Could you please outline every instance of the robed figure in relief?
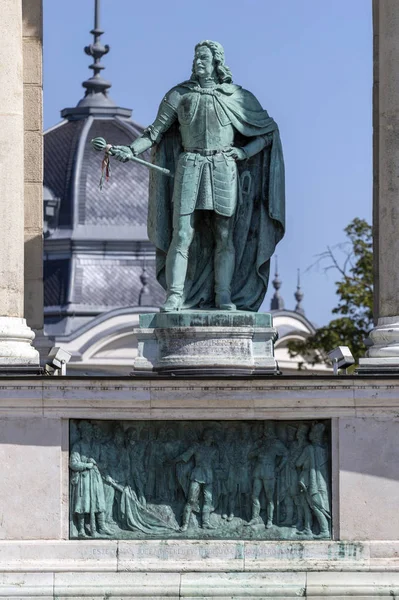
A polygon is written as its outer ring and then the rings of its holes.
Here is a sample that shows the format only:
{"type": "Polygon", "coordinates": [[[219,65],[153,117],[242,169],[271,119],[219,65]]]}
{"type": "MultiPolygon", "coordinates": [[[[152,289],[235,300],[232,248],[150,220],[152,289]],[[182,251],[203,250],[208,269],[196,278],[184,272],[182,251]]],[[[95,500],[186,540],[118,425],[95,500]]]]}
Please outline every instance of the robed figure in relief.
{"type": "Polygon", "coordinates": [[[225,63],[223,47],[218,43],[207,40],[196,45],[191,78],[172,88],[162,100],[156,119],[130,146],[113,146],[111,152],[118,160],[125,161],[153,147],[153,163],[171,170],[174,178],[168,178],[156,171],[150,171],[148,234],[156,248],[158,280],[167,291],[167,298],[162,310],[171,311],[187,308],[258,311],[264,298],[268,283],[270,260],[276,245],[284,235],[284,167],[282,149],[277,125],[250,92],[232,83],[232,75],[225,63]]]}

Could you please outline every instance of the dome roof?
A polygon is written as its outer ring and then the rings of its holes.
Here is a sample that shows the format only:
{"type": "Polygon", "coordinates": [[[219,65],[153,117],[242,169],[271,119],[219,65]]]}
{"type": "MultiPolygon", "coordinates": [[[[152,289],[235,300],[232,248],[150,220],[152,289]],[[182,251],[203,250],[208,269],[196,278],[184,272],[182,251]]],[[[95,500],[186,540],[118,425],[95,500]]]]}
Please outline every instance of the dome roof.
{"type": "MultiPolygon", "coordinates": [[[[102,154],[94,151],[90,143],[91,138],[102,136],[111,144],[128,145],[142,133],[143,128],[128,119],[89,116],[78,120],[64,121],[58,126],[49,130],[44,136],[44,184],[50,195],[61,199],[58,227],[71,229],[81,226],[93,227],[93,235],[96,227],[126,227],[126,234],[131,238],[146,239],[146,227],[148,192],[148,168],[135,162],[120,163],[111,159],[111,176],[109,181],[104,183],[103,190],[98,190],[101,171],[102,154]]],[[[150,155],[142,155],[148,161],[150,155]]]]}
{"type": "MultiPolygon", "coordinates": [[[[125,307],[158,306],[163,302],[164,293],[155,277],[155,250],[147,238],[148,168],[136,162],[121,163],[111,159],[111,178],[99,189],[103,154],[94,151],[90,143],[92,138],[101,136],[113,145],[129,145],[143,132],[143,128],[131,120],[131,110],[117,106],[107,93],[111,85],[101,77],[101,56],[109,52],[109,47],[101,45],[97,6],[93,32],[94,44],[85,48],[86,53],[93,56],[93,76],[83,83],[85,95],[76,107],[63,109],[61,113],[64,121],[44,133],[44,200],[59,199],[59,208],[44,241],[44,283],[45,331],[52,335],[67,335],[102,313],[125,307]],[[146,294],[142,294],[144,271],[146,294]]],[[[150,160],[148,152],[142,158],[150,160]]]]}

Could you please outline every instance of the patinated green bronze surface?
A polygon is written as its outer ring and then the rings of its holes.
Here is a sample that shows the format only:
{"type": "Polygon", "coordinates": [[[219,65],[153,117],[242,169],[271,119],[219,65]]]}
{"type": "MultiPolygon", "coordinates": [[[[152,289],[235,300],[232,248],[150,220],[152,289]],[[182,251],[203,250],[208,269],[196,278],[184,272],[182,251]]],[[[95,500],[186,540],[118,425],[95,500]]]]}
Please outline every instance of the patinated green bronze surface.
{"type": "Polygon", "coordinates": [[[231,70],[225,65],[224,50],[219,43],[207,40],[196,45],[191,77],[169,90],[162,101],[155,121],[129,146],[113,146],[109,153],[122,162],[128,160],[153,147],[153,163],[169,171],[174,177],[174,181],[153,169],[150,175],[148,234],[157,251],[157,278],[167,291],[167,300],[162,310],[167,312],[187,308],[258,311],[267,290],[271,255],[284,233],[284,165],[278,126],[251,93],[232,82],[231,70]]]}
{"type": "Polygon", "coordinates": [[[218,422],[90,421],[70,421],[70,538],[149,539],[153,538],[228,539],[296,539],[331,538],[330,485],[330,444],[329,423],[270,421],[218,422]]]}

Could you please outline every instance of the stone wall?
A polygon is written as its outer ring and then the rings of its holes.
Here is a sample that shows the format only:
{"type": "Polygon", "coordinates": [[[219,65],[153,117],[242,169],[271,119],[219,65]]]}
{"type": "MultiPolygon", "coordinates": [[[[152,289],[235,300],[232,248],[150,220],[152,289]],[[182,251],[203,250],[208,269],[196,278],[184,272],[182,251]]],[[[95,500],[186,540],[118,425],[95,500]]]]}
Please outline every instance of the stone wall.
{"type": "Polygon", "coordinates": [[[106,380],[57,378],[0,380],[0,454],[2,469],[2,493],[0,497],[0,597],[30,597],[36,594],[51,598],[112,597],[125,598],[242,598],[316,596],[392,597],[399,592],[399,444],[399,379],[338,378],[264,379],[200,380],[122,379],[106,380]],[[89,539],[69,540],[69,419],[176,421],[187,420],[232,421],[251,420],[300,421],[327,420],[331,423],[333,539],[301,541],[213,540],[119,540],[89,539]]]}

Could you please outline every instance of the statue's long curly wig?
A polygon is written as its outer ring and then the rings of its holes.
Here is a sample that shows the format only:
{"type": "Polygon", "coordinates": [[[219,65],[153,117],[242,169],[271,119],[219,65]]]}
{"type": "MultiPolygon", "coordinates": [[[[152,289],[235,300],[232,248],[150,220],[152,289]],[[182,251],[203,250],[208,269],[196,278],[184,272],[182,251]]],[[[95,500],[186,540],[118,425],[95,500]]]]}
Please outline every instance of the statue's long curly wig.
{"type": "MultiPolygon", "coordinates": [[[[195,53],[199,47],[204,46],[208,47],[211,51],[213,56],[215,68],[218,78],[220,83],[232,83],[232,74],[230,69],[225,63],[225,59],[224,50],[221,44],[217,42],[208,40],[204,40],[199,43],[195,46],[195,53]]],[[[198,81],[198,77],[195,73],[195,57],[193,63],[191,78],[189,78],[193,81],[198,81]]]]}

